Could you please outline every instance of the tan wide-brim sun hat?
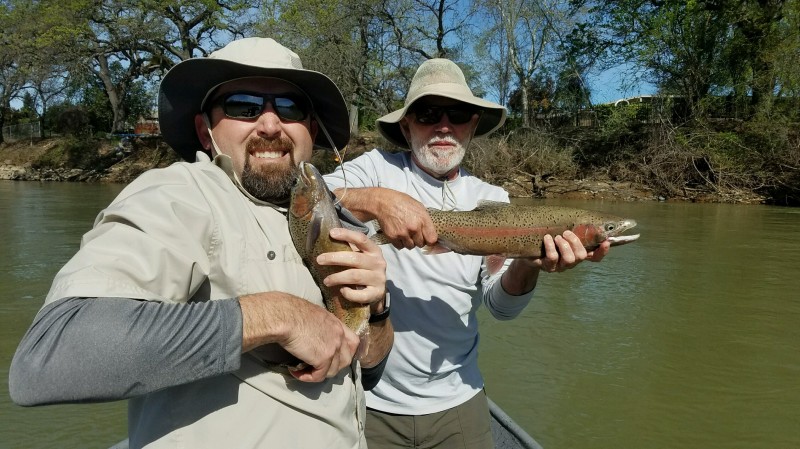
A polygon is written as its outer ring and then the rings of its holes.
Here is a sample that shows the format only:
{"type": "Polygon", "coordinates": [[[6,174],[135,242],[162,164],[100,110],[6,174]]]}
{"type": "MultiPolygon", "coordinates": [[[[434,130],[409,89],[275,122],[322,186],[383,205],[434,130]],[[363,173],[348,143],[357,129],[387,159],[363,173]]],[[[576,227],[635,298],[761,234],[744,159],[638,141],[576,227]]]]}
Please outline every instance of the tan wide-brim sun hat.
{"type": "MultiPolygon", "coordinates": [[[[208,57],[188,59],[177,64],[166,74],[160,84],[158,106],[160,130],[164,140],[185,160],[194,162],[196,151],[203,149],[195,130],[194,117],[199,112],[207,94],[221,84],[238,79],[253,77],[273,77],[288,81],[303,90],[310,99],[317,116],[327,130],[336,148],[346,147],[350,137],[348,109],[341,92],[331,79],[319,72],[304,69],[298,55],[270,38],[246,38],[233,41],[224,47],[212,53],[208,57]]],[[[319,147],[331,149],[331,144],[321,130],[317,134],[314,144],[319,147]]]]}
{"type": "Polygon", "coordinates": [[[428,96],[434,96],[445,97],[473,105],[483,110],[474,135],[476,137],[487,135],[501,126],[505,121],[507,114],[506,108],[499,104],[474,96],[466,81],[462,71],[455,63],[447,59],[435,58],[422,63],[413,77],[403,108],[392,112],[376,120],[378,129],[382,136],[395,145],[402,148],[408,149],[409,145],[400,128],[399,122],[406,115],[408,108],[421,98],[428,96]]]}

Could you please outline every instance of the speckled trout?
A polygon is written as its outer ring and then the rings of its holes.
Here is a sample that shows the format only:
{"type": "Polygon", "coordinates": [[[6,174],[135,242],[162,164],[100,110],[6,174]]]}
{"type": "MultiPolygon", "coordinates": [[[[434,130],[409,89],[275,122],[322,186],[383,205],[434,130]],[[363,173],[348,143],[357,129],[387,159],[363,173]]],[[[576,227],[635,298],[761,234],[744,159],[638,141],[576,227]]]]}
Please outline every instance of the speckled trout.
{"type": "MultiPolygon", "coordinates": [[[[544,235],[556,236],[569,229],[578,236],[587,250],[596,249],[604,240],[609,240],[612,246],[628,243],[637,240],[640,234],[625,236],[620,234],[636,226],[636,221],[603,213],[576,208],[553,206],[518,205],[500,202],[482,201],[474,211],[444,211],[428,209],[438,235],[437,247],[427,249],[433,254],[449,251],[471,255],[496,255],[513,258],[520,257],[541,257],[544,252],[543,241],[544,235]]],[[[380,243],[387,243],[386,238],[379,235],[375,240],[380,243]]]]}
{"type": "Polygon", "coordinates": [[[367,349],[370,310],[368,305],[351,302],[343,297],[338,288],[331,288],[324,285],[322,280],[329,275],[342,270],[342,267],[320,265],[316,263],[317,256],[323,253],[341,251],[353,251],[348,243],[334,240],[329,237],[331,228],[343,227],[334,207],[332,196],[318,170],[311,163],[301,162],[297,182],[292,191],[288,217],[289,229],[294,245],[321,291],[326,308],[338,318],[349,328],[362,338],[356,356],[366,355],[367,349]]]}

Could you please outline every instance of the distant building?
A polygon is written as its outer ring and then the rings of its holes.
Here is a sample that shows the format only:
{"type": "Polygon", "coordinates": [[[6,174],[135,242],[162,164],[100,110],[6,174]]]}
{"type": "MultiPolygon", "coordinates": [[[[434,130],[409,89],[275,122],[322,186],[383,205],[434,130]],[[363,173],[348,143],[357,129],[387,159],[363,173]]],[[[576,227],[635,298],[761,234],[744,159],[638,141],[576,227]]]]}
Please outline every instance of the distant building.
{"type": "Polygon", "coordinates": [[[151,118],[140,117],[136,124],[134,128],[134,135],[160,135],[160,130],[159,125],[157,119],[151,118]]]}

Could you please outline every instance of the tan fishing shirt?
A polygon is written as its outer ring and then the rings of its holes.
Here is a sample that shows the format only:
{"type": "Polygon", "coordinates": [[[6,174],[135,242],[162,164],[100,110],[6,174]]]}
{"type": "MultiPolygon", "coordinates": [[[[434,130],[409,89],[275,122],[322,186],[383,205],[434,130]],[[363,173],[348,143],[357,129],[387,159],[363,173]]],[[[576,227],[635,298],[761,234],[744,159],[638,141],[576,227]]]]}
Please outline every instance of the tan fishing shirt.
{"type": "MultiPolygon", "coordinates": [[[[283,210],[244,195],[233,180],[229,157],[219,156],[213,161],[200,152],[196,163],[177,163],[165,169],[150,170],[133,182],[98,216],[94,228],[83,237],[80,251],[58,272],[45,303],[72,296],[134,298],[171,303],[214,300],[267,291],[288,292],[322,306],[321,294],[292,244],[283,210]]],[[[169,388],[129,400],[129,434],[131,447],[166,448],[366,448],[363,435],[364,395],[356,368],[343,370],[338,377],[319,383],[301,382],[265,361],[281,361],[287,353],[273,344],[244,355],[239,371],[169,388]]]]}

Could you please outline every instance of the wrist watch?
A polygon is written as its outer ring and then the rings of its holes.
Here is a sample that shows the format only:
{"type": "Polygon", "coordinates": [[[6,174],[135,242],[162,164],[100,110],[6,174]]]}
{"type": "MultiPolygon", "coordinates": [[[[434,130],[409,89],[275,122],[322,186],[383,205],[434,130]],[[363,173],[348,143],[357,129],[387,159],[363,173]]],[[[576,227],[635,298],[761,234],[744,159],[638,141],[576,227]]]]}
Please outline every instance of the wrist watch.
{"type": "Polygon", "coordinates": [[[371,314],[368,321],[370,323],[377,323],[383,321],[389,317],[390,313],[390,295],[387,291],[384,302],[384,307],[383,311],[375,314],[371,314]]]}

